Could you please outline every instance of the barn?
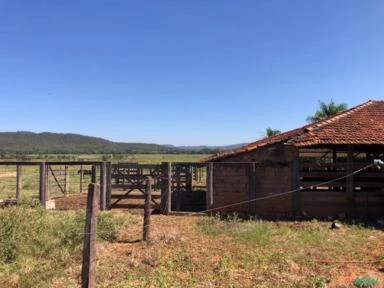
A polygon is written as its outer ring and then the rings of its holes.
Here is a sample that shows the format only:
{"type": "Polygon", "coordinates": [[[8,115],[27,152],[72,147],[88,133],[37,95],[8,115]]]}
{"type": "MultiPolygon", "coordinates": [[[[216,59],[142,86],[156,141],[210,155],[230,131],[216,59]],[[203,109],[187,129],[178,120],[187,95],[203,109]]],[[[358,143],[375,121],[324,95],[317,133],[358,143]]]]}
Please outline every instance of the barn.
{"type": "Polygon", "coordinates": [[[204,160],[208,167],[207,194],[207,208],[224,213],[235,213],[267,217],[337,217],[360,218],[375,218],[384,216],[384,173],[381,166],[372,164],[374,159],[384,160],[384,101],[371,100],[362,104],[318,122],[254,142],[240,148],[214,155],[204,160]]]}

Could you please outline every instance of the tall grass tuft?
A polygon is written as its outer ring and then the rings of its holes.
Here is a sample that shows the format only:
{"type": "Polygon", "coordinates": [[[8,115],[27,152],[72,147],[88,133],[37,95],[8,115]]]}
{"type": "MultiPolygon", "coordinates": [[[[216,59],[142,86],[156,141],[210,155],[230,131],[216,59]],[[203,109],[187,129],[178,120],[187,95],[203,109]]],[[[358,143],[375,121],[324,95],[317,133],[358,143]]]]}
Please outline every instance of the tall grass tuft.
{"type": "MultiPolygon", "coordinates": [[[[0,211],[0,287],[49,287],[50,283],[49,279],[53,279],[58,276],[66,268],[75,263],[81,264],[81,253],[84,234],[84,229],[85,215],[84,211],[46,211],[39,207],[30,208],[27,204],[20,207],[13,207],[6,209],[0,211]]],[[[124,220],[118,217],[116,221],[111,213],[100,213],[98,219],[100,231],[105,231],[99,235],[98,239],[112,241],[116,239],[118,235],[119,227],[124,224],[124,220]]]]}

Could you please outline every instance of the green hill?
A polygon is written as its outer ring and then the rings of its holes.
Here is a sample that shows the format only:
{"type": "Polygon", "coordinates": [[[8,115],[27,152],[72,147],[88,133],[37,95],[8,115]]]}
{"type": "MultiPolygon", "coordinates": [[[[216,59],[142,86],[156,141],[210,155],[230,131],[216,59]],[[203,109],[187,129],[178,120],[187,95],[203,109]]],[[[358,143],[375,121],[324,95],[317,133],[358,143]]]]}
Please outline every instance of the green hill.
{"type": "Polygon", "coordinates": [[[120,143],[109,141],[105,139],[95,137],[85,136],[77,134],[70,134],[43,132],[44,133],[22,132],[0,132],[0,152],[11,153],[47,153],[51,154],[68,153],[81,154],[104,153],[182,153],[185,151],[176,147],[172,147],[164,145],[139,143],[120,143]]]}

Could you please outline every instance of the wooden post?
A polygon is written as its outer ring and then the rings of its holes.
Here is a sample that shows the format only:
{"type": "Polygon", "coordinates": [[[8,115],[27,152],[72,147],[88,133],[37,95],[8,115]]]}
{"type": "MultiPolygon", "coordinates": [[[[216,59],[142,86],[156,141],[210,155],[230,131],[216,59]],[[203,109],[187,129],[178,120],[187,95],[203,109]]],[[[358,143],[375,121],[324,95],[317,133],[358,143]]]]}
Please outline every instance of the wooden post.
{"type": "Polygon", "coordinates": [[[106,199],[107,201],[106,194],[107,175],[106,166],[106,162],[102,162],[100,166],[100,206],[100,210],[102,210],[102,211],[106,209],[106,199]]]}
{"type": "Polygon", "coordinates": [[[22,167],[21,165],[17,165],[16,167],[17,169],[16,186],[16,199],[19,200],[20,200],[22,191],[22,167]]]}
{"type": "Polygon", "coordinates": [[[65,196],[69,197],[69,176],[68,165],[65,165],[64,174],[65,178],[64,191],[65,196]]]}
{"type": "Polygon", "coordinates": [[[213,162],[209,162],[208,164],[207,162],[207,177],[206,182],[207,180],[206,188],[207,192],[206,193],[206,210],[209,210],[213,208],[213,178],[214,164],[213,162]]]}
{"type": "Polygon", "coordinates": [[[45,162],[41,162],[40,165],[40,174],[39,193],[39,197],[41,205],[45,208],[46,208],[47,194],[47,172],[48,170],[45,162]]]}
{"type": "MultiPolygon", "coordinates": [[[[256,164],[257,163],[253,162],[251,164],[250,162],[249,179],[249,184],[250,182],[249,189],[250,189],[249,194],[249,199],[251,200],[256,198],[256,164]]],[[[249,204],[249,209],[250,215],[255,215],[256,213],[256,201],[251,201],[249,204]]]]}
{"type": "Polygon", "coordinates": [[[168,215],[171,211],[171,206],[172,186],[172,164],[169,162],[162,162],[162,175],[161,196],[161,201],[162,213],[168,215]]]}
{"type": "Polygon", "coordinates": [[[84,192],[83,191],[83,182],[84,174],[83,165],[81,165],[80,168],[80,193],[84,192]]]}
{"type": "Polygon", "coordinates": [[[152,179],[148,176],[146,179],[146,183],[145,196],[146,194],[145,203],[144,214],[143,233],[143,240],[146,241],[150,241],[150,230],[151,220],[150,222],[151,210],[152,192],[151,183],[152,179]]]}
{"type": "Polygon", "coordinates": [[[111,203],[112,187],[111,183],[112,169],[111,162],[107,162],[106,167],[106,209],[110,209],[111,207],[111,203]]]}
{"type": "MultiPolygon", "coordinates": [[[[355,216],[355,210],[354,187],[354,182],[353,175],[352,175],[346,178],[346,188],[347,206],[346,213],[349,219],[353,219],[355,216]]],[[[348,145],[347,152],[347,164],[346,171],[347,175],[352,173],[354,169],[353,164],[354,159],[353,158],[353,147],[352,145],[348,145]]]]}
{"type": "Polygon", "coordinates": [[[96,183],[96,165],[92,165],[92,172],[91,181],[92,183],[96,183]]]}
{"type": "Polygon", "coordinates": [[[174,191],[176,206],[176,211],[180,211],[181,205],[181,184],[180,186],[181,178],[180,176],[181,172],[180,165],[175,164],[177,165],[175,166],[176,170],[175,176],[176,184],[176,191],[174,191]]]}
{"type": "Polygon", "coordinates": [[[295,216],[301,216],[302,212],[301,211],[301,191],[297,189],[301,188],[300,187],[299,181],[300,183],[300,171],[299,152],[300,151],[296,150],[296,154],[295,152],[292,159],[292,184],[291,189],[294,190],[298,190],[292,193],[292,214],[295,216]]]}
{"type": "Polygon", "coordinates": [[[86,220],[84,236],[83,251],[82,276],[82,288],[94,288],[96,285],[96,241],[97,219],[97,215],[99,204],[100,185],[93,183],[89,184],[87,200],[86,220]]]}

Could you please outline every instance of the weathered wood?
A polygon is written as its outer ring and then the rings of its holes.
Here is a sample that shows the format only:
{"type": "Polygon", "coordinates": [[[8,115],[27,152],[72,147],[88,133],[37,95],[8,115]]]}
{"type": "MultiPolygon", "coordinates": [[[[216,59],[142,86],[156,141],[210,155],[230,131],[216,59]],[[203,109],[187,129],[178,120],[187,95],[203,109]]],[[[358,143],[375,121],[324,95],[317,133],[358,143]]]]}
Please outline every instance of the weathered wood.
{"type": "MultiPolygon", "coordinates": [[[[354,182],[353,175],[351,175],[346,178],[346,189],[347,203],[347,207],[346,212],[349,218],[354,218],[356,209],[354,201],[354,182]]],[[[347,169],[346,171],[347,175],[352,173],[354,169],[353,160],[354,162],[353,151],[353,147],[352,145],[348,145],[347,156],[347,169]]]]}
{"type": "Polygon", "coordinates": [[[176,185],[176,190],[174,191],[175,197],[176,206],[175,210],[178,211],[182,210],[181,209],[181,195],[182,197],[181,191],[180,170],[180,166],[178,165],[176,165],[176,171],[175,175],[176,185]]]}
{"type": "Polygon", "coordinates": [[[45,162],[41,162],[40,165],[40,173],[39,192],[39,197],[41,205],[45,208],[46,208],[46,201],[48,200],[47,193],[47,167],[45,162]]]}
{"type": "Polygon", "coordinates": [[[162,169],[163,173],[162,178],[161,199],[162,213],[168,215],[171,211],[171,206],[172,186],[172,164],[169,162],[163,162],[162,165],[162,169]]]}
{"type": "MultiPolygon", "coordinates": [[[[256,163],[252,162],[250,163],[249,178],[249,199],[252,200],[256,198],[256,163]]],[[[251,201],[249,204],[249,211],[251,215],[255,215],[256,213],[256,201],[251,201]]]]}
{"type": "Polygon", "coordinates": [[[111,184],[111,172],[112,168],[111,162],[107,162],[106,167],[106,209],[110,209],[111,207],[112,185],[111,184]]]}
{"type": "Polygon", "coordinates": [[[152,180],[151,177],[147,177],[146,182],[146,189],[145,196],[146,194],[144,213],[143,232],[143,240],[146,241],[150,241],[150,232],[151,218],[150,220],[151,213],[152,191],[151,184],[152,180]]]}
{"type": "Polygon", "coordinates": [[[80,193],[84,192],[83,191],[83,184],[84,172],[83,165],[81,165],[80,168],[80,193]]]}
{"type": "Polygon", "coordinates": [[[68,165],[65,165],[64,172],[65,181],[64,186],[64,192],[65,196],[69,197],[69,176],[68,165]]]}
{"type": "Polygon", "coordinates": [[[89,185],[88,192],[87,200],[86,221],[84,235],[83,252],[82,275],[82,288],[94,288],[96,285],[96,243],[97,221],[97,213],[99,208],[100,186],[93,183],[89,185]]]}
{"type": "Polygon", "coordinates": [[[22,165],[17,165],[16,167],[17,171],[16,182],[16,199],[19,200],[20,200],[22,191],[22,165]]]}
{"type": "Polygon", "coordinates": [[[107,175],[106,162],[103,162],[100,166],[100,210],[106,210],[106,206],[107,198],[106,194],[107,190],[106,188],[107,180],[107,175]]]}
{"type": "Polygon", "coordinates": [[[299,190],[300,186],[299,166],[299,155],[298,151],[296,152],[292,160],[292,184],[291,189],[296,191],[292,193],[292,214],[295,216],[299,216],[302,214],[301,207],[301,191],[299,190]]]}
{"type": "Polygon", "coordinates": [[[210,162],[211,163],[207,163],[207,177],[206,182],[207,180],[206,189],[206,210],[209,210],[213,208],[213,183],[214,163],[210,162]]]}
{"type": "Polygon", "coordinates": [[[92,170],[91,181],[92,183],[96,183],[96,165],[92,165],[92,170]]]}

